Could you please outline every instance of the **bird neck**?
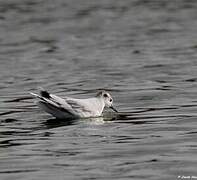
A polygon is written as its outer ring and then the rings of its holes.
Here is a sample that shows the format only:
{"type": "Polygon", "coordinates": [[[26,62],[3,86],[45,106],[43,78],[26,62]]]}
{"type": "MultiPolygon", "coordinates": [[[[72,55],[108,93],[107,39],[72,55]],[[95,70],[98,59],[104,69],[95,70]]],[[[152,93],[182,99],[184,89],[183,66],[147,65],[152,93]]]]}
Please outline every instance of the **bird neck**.
{"type": "Polygon", "coordinates": [[[99,111],[98,109],[100,115],[101,115],[105,106],[105,102],[104,102],[103,98],[99,97],[100,98],[97,98],[100,105],[99,111]]]}

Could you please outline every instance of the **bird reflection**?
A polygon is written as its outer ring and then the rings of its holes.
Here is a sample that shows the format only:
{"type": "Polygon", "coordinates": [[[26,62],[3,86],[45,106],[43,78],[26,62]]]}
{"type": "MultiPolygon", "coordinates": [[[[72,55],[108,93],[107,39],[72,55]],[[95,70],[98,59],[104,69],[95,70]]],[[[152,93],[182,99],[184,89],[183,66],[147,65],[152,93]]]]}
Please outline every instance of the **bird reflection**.
{"type": "Polygon", "coordinates": [[[59,127],[64,126],[68,126],[76,124],[76,119],[64,119],[66,120],[62,119],[52,118],[53,119],[49,119],[42,123],[48,128],[46,129],[50,129],[59,127]]]}

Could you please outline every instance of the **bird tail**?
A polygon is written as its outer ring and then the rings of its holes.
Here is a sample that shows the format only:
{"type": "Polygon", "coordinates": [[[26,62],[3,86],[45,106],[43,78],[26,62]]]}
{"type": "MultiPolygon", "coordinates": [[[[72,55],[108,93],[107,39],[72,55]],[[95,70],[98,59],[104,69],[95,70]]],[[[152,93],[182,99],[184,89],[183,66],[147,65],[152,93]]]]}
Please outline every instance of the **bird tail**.
{"type": "Polygon", "coordinates": [[[66,117],[72,116],[71,115],[71,113],[67,110],[60,106],[62,105],[56,100],[58,99],[54,99],[53,95],[52,95],[47,91],[42,88],[39,88],[39,94],[37,94],[30,92],[30,94],[38,99],[37,104],[41,109],[57,118],[62,119],[66,117]]]}

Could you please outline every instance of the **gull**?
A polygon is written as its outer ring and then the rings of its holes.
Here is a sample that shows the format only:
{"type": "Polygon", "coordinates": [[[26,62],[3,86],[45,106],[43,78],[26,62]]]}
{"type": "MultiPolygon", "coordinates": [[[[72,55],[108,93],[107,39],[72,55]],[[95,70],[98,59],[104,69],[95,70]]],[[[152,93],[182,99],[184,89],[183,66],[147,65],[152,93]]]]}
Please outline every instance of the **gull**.
{"type": "Polygon", "coordinates": [[[29,93],[35,97],[36,97],[38,106],[43,110],[46,112],[59,119],[72,118],[72,119],[79,118],[98,117],[103,115],[102,114],[104,107],[106,107],[110,108],[116,112],[118,112],[113,106],[113,100],[111,96],[107,91],[103,90],[98,92],[95,97],[84,99],[79,99],[67,97],[63,98],[60,97],[50,93],[44,89],[40,89],[39,95],[31,92],[29,93]]]}

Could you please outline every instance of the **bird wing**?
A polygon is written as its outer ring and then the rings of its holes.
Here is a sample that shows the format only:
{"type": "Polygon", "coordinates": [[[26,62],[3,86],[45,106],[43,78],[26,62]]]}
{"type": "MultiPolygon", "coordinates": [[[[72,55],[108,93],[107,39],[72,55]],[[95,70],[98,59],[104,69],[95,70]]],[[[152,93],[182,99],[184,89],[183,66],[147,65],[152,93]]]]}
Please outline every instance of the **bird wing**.
{"type": "Polygon", "coordinates": [[[56,108],[59,110],[63,112],[65,112],[71,115],[76,115],[77,117],[80,113],[81,116],[91,115],[91,109],[89,105],[84,100],[80,99],[69,98],[67,97],[64,99],[60,97],[50,93],[43,89],[41,90],[40,91],[40,95],[33,93],[29,93],[32,95],[36,97],[41,102],[45,104],[45,106],[53,106],[51,107],[56,108]]]}
{"type": "Polygon", "coordinates": [[[72,110],[72,106],[71,106],[67,103],[66,102],[64,99],[52,94],[49,94],[46,90],[45,92],[42,91],[41,90],[40,95],[33,93],[29,93],[34,96],[41,102],[49,106],[51,106],[60,110],[67,113],[73,115],[71,114],[75,114],[76,113],[72,110]]]}
{"type": "Polygon", "coordinates": [[[67,97],[64,99],[52,94],[50,94],[50,95],[53,100],[54,101],[58,104],[63,108],[68,109],[73,113],[85,113],[83,112],[87,113],[92,112],[89,110],[89,106],[88,108],[87,103],[83,102],[85,101],[81,99],[69,98],[67,97]]]}
{"type": "Polygon", "coordinates": [[[83,101],[85,100],[79,99],[70,98],[66,100],[66,103],[73,108],[71,109],[77,113],[86,113],[84,114],[88,113],[91,113],[91,111],[88,105],[86,105],[88,104],[83,101]]]}

